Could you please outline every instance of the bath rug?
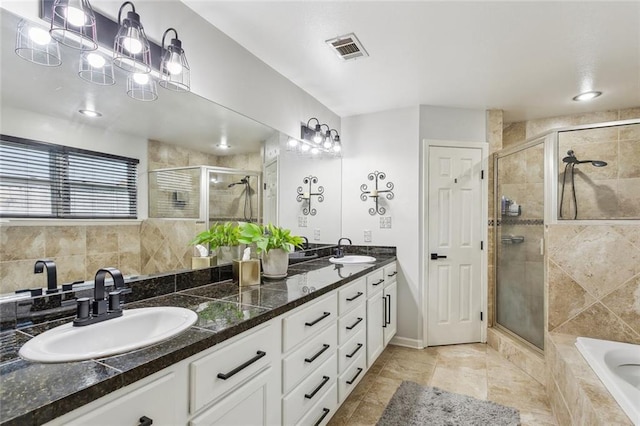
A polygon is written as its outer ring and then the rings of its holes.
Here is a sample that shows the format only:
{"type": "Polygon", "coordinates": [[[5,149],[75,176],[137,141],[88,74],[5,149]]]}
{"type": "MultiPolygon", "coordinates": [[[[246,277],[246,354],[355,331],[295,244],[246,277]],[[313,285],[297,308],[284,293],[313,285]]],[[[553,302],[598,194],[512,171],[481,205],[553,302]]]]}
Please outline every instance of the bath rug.
{"type": "Polygon", "coordinates": [[[388,426],[392,425],[405,426],[415,425],[444,426],[479,426],[483,425],[500,426],[520,425],[520,415],[518,410],[495,403],[445,391],[435,387],[426,387],[410,381],[403,381],[385,409],[377,424],[379,426],[388,426]]]}

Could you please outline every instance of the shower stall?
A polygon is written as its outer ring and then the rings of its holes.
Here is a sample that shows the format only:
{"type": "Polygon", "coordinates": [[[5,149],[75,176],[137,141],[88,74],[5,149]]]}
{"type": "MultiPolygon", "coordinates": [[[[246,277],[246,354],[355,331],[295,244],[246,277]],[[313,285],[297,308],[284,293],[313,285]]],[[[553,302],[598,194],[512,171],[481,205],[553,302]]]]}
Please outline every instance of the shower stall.
{"type": "Polygon", "coordinates": [[[261,196],[262,172],[211,166],[197,166],[153,170],[149,172],[149,218],[195,219],[209,227],[216,222],[232,221],[262,222],[262,201],[261,196]]]}
{"type": "Polygon", "coordinates": [[[587,225],[603,221],[640,219],[640,119],[568,127],[552,131],[496,153],[494,157],[494,215],[495,326],[529,345],[534,350],[543,351],[546,316],[545,276],[548,252],[545,248],[545,226],[566,223],[587,225]]]}

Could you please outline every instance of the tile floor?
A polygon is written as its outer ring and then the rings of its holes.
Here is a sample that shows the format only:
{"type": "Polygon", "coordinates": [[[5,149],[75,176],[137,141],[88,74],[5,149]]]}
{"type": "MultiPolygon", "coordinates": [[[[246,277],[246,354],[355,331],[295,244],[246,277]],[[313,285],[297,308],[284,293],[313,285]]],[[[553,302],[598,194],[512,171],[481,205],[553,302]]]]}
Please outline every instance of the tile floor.
{"type": "Polygon", "coordinates": [[[402,380],[408,380],[485,400],[489,400],[519,409],[522,425],[557,425],[543,386],[528,375],[505,359],[486,344],[469,344],[428,348],[420,350],[389,345],[336,413],[330,422],[329,426],[346,425],[374,425],[377,421],[402,380]]]}

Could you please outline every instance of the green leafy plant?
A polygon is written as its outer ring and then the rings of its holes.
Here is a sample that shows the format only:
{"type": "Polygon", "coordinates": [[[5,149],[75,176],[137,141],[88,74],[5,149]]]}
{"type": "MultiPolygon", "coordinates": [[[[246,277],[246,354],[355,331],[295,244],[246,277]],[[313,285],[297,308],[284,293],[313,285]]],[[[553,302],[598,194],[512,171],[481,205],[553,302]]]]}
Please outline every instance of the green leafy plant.
{"type": "Polygon", "coordinates": [[[290,230],[276,226],[272,224],[264,225],[259,225],[254,223],[240,222],[239,225],[240,233],[239,242],[245,244],[256,244],[258,254],[263,252],[266,253],[273,249],[282,249],[288,252],[292,252],[295,247],[301,247],[303,242],[301,237],[292,235],[290,230]]]}
{"type": "Polygon", "coordinates": [[[200,233],[190,242],[191,245],[204,244],[208,244],[211,251],[223,246],[236,246],[240,244],[239,238],[240,236],[240,228],[229,221],[224,223],[216,223],[211,228],[200,233]]]}

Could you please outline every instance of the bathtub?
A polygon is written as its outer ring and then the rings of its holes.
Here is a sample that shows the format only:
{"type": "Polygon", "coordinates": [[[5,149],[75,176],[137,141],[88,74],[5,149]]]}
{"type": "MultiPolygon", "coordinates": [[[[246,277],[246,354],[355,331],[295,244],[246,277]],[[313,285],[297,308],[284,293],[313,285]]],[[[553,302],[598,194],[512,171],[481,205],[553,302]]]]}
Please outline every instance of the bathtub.
{"type": "Polygon", "coordinates": [[[600,379],[626,414],[636,426],[640,426],[640,345],[632,344],[581,337],[577,337],[576,346],[589,365],[600,379]]]}

